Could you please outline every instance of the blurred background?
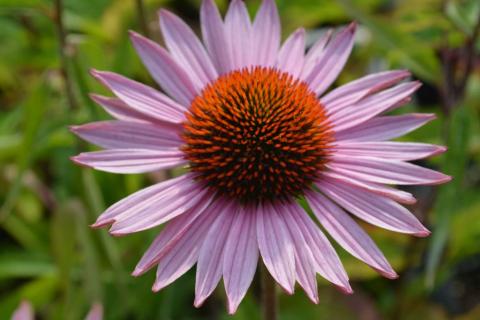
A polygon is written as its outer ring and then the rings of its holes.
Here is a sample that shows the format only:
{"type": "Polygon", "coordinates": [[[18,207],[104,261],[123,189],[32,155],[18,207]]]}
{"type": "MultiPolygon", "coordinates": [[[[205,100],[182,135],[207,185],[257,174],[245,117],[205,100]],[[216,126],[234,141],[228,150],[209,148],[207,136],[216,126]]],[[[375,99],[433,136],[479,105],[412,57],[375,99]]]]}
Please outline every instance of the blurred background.
{"type": "MultiPolygon", "coordinates": [[[[154,271],[137,279],[129,274],[159,229],[114,239],[104,230],[94,231],[88,227],[104,209],[128,194],[176,172],[147,175],[117,175],[98,172],[73,165],[69,157],[92,147],[81,142],[68,131],[68,126],[109,118],[88,96],[89,92],[107,93],[88,74],[90,68],[114,71],[148,84],[154,85],[129,42],[127,30],[132,29],[161,41],[155,12],[162,7],[177,13],[198,31],[198,12],[200,0],[52,0],[0,0],[0,319],[8,319],[22,300],[30,300],[39,319],[83,319],[93,304],[103,304],[106,319],[260,319],[258,282],[251,287],[237,314],[232,317],[226,316],[224,295],[222,285],[200,310],[193,307],[195,269],[158,294],[151,293],[154,271]]],[[[447,145],[450,149],[445,155],[426,160],[422,165],[441,170],[455,177],[452,182],[442,187],[417,187],[408,189],[420,199],[411,209],[434,233],[429,238],[420,239],[385,231],[365,225],[401,277],[395,281],[384,279],[339,248],[339,252],[350,276],[355,295],[345,296],[320,278],[320,305],[312,305],[300,289],[294,296],[280,295],[280,319],[480,319],[480,0],[277,0],[282,20],[284,36],[303,25],[308,31],[310,44],[328,27],[342,25],[356,19],[360,25],[354,53],[336,84],[342,84],[367,73],[396,68],[408,68],[424,85],[409,105],[398,111],[435,113],[438,119],[402,139],[447,145]]],[[[253,15],[260,1],[246,1],[253,15]]],[[[228,1],[216,1],[224,13],[228,1]]]]}

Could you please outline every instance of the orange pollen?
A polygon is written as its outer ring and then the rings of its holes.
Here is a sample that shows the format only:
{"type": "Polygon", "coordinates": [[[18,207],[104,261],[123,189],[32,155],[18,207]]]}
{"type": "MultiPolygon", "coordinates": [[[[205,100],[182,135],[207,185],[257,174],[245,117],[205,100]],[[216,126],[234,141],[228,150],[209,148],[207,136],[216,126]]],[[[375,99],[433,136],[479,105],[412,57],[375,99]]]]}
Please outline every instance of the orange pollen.
{"type": "Polygon", "coordinates": [[[203,182],[220,194],[237,200],[243,203],[260,203],[294,199],[303,193],[319,175],[328,160],[333,140],[333,134],[325,110],[307,84],[295,79],[290,75],[273,68],[255,67],[232,72],[222,76],[205,88],[201,94],[194,99],[186,116],[183,137],[185,143],[183,150],[193,172],[197,173],[197,179],[203,182]]]}

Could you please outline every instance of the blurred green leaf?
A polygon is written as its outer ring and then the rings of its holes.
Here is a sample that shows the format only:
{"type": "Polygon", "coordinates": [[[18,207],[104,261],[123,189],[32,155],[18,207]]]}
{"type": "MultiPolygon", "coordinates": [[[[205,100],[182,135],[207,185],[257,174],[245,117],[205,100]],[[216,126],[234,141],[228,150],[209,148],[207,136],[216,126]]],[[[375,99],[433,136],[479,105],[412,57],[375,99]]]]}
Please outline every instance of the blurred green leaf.
{"type": "Polygon", "coordinates": [[[414,40],[409,34],[404,34],[400,32],[387,21],[383,21],[367,13],[358,6],[349,0],[339,0],[338,2],[350,16],[364,24],[372,33],[374,42],[379,42],[385,48],[389,50],[391,55],[407,68],[419,77],[432,83],[437,83],[441,79],[440,74],[440,64],[432,48],[414,40]]]}
{"type": "Polygon", "coordinates": [[[466,35],[471,36],[473,33],[474,28],[480,14],[480,2],[475,0],[458,1],[454,0],[451,0],[446,3],[445,11],[447,16],[459,29],[463,31],[466,35]]]}
{"type": "Polygon", "coordinates": [[[437,269],[441,259],[446,242],[449,236],[452,216],[457,210],[462,200],[463,196],[465,169],[467,162],[468,150],[470,131],[470,117],[469,110],[463,106],[454,110],[447,128],[448,135],[447,140],[448,151],[444,157],[444,162],[442,171],[452,176],[453,180],[448,184],[441,187],[437,201],[434,210],[435,214],[435,225],[428,254],[426,280],[428,286],[432,287],[434,283],[437,269]]]}
{"type": "Polygon", "coordinates": [[[5,279],[24,278],[46,276],[52,276],[56,274],[57,270],[56,266],[45,256],[41,256],[37,253],[16,252],[10,249],[6,252],[0,254],[0,279],[5,279]]]}
{"type": "Polygon", "coordinates": [[[0,224],[5,219],[7,215],[11,213],[12,208],[20,191],[23,174],[30,164],[32,162],[35,148],[38,147],[36,140],[48,102],[49,91],[47,86],[43,83],[39,82],[34,87],[32,91],[22,106],[23,112],[23,120],[24,120],[22,133],[23,133],[21,146],[18,151],[17,158],[18,169],[17,176],[12,184],[5,201],[0,210],[0,224]]]}

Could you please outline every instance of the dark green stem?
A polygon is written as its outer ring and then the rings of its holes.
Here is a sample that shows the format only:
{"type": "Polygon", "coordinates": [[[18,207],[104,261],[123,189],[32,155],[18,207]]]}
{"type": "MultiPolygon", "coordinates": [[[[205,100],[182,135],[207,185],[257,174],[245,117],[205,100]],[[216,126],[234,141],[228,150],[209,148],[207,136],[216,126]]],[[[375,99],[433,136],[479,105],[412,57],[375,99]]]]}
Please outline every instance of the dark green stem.
{"type": "Polygon", "coordinates": [[[277,320],[277,304],[276,285],[274,280],[271,276],[264,264],[262,264],[261,269],[261,288],[262,296],[261,298],[263,318],[265,320],[277,320]]]}

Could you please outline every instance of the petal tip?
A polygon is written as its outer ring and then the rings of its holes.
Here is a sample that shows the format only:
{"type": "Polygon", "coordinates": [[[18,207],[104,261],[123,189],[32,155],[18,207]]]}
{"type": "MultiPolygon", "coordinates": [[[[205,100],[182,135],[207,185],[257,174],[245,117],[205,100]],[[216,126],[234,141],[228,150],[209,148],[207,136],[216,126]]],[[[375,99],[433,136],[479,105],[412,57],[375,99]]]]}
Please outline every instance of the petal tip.
{"type": "Polygon", "coordinates": [[[227,311],[229,315],[231,315],[235,314],[238,308],[239,304],[240,303],[229,301],[228,300],[227,307],[227,311]]]}
{"type": "Polygon", "coordinates": [[[443,175],[444,177],[438,181],[438,184],[441,184],[449,182],[453,179],[453,177],[448,175],[443,175]]]}
{"type": "Polygon", "coordinates": [[[424,228],[424,229],[418,232],[414,233],[415,236],[420,237],[428,237],[431,233],[428,229],[424,228]]]}
{"type": "Polygon", "coordinates": [[[135,268],[134,271],[131,272],[131,275],[134,277],[138,277],[142,275],[145,271],[144,270],[139,268],[135,268]]]}
{"type": "Polygon", "coordinates": [[[98,80],[100,80],[105,74],[105,72],[97,69],[92,68],[88,70],[90,71],[89,72],[91,76],[98,80]]]}
{"type": "Polygon", "coordinates": [[[76,134],[80,130],[81,126],[79,125],[69,125],[68,128],[69,131],[76,134]]]}
{"type": "Polygon", "coordinates": [[[74,163],[78,165],[87,167],[89,167],[84,164],[84,162],[83,164],[79,158],[81,154],[76,156],[71,156],[69,159],[74,163]]]}
{"type": "Polygon", "coordinates": [[[357,21],[352,21],[348,26],[347,28],[349,32],[353,34],[353,32],[354,34],[356,30],[358,26],[358,25],[357,21]]]}
{"type": "Polygon", "coordinates": [[[159,284],[156,282],[155,282],[152,287],[152,289],[151,287],[152,292],[156,293],[160,291],[163,287],[163,286],[159,284]]]}
{"type": "Polygon", "coordinates": [[[388,279],[389,279],[393,280],[399,278],[399,275],[393,270],[387,272],[383,271],[379,271],[381,275],[388,279]]]}
{"type": "Polygon", "coordinates": [[[199,308],[204,304],[205,300],[206,299],[195,298],[193,305],[195,308],[199,308]]]}
{"type": "Polygon", "coordinates": [[[446,152],[447,150],[448,152],[448,147],[444,146],[437,146],[437,147],[436,151],[431,155],[438,155],[446,152]]]}
{"type": "Polygon", "coordinates": [[[113,219],[108,220],[104,220],[98,219],[96,222],[90,225],[91,228],[96,229],[102,228],[111,224],[115,222],[115,220],[113,219]]]}
{"type": "Polygon", "coordinates": [[[141,38],[142,36],[140,34],[133,30],[128,30],[128,33],[129,35],[132,39],[137,38],[141,38]]]}
{"type": "Polygon", "coordinates": [[[350,285],[349,286],[349,283],[347,287],[343,286],[337,286],[337,288],[338,288],[345,294],[346,294],[350,295],[354,293],[354,292],[350,285]]]}

